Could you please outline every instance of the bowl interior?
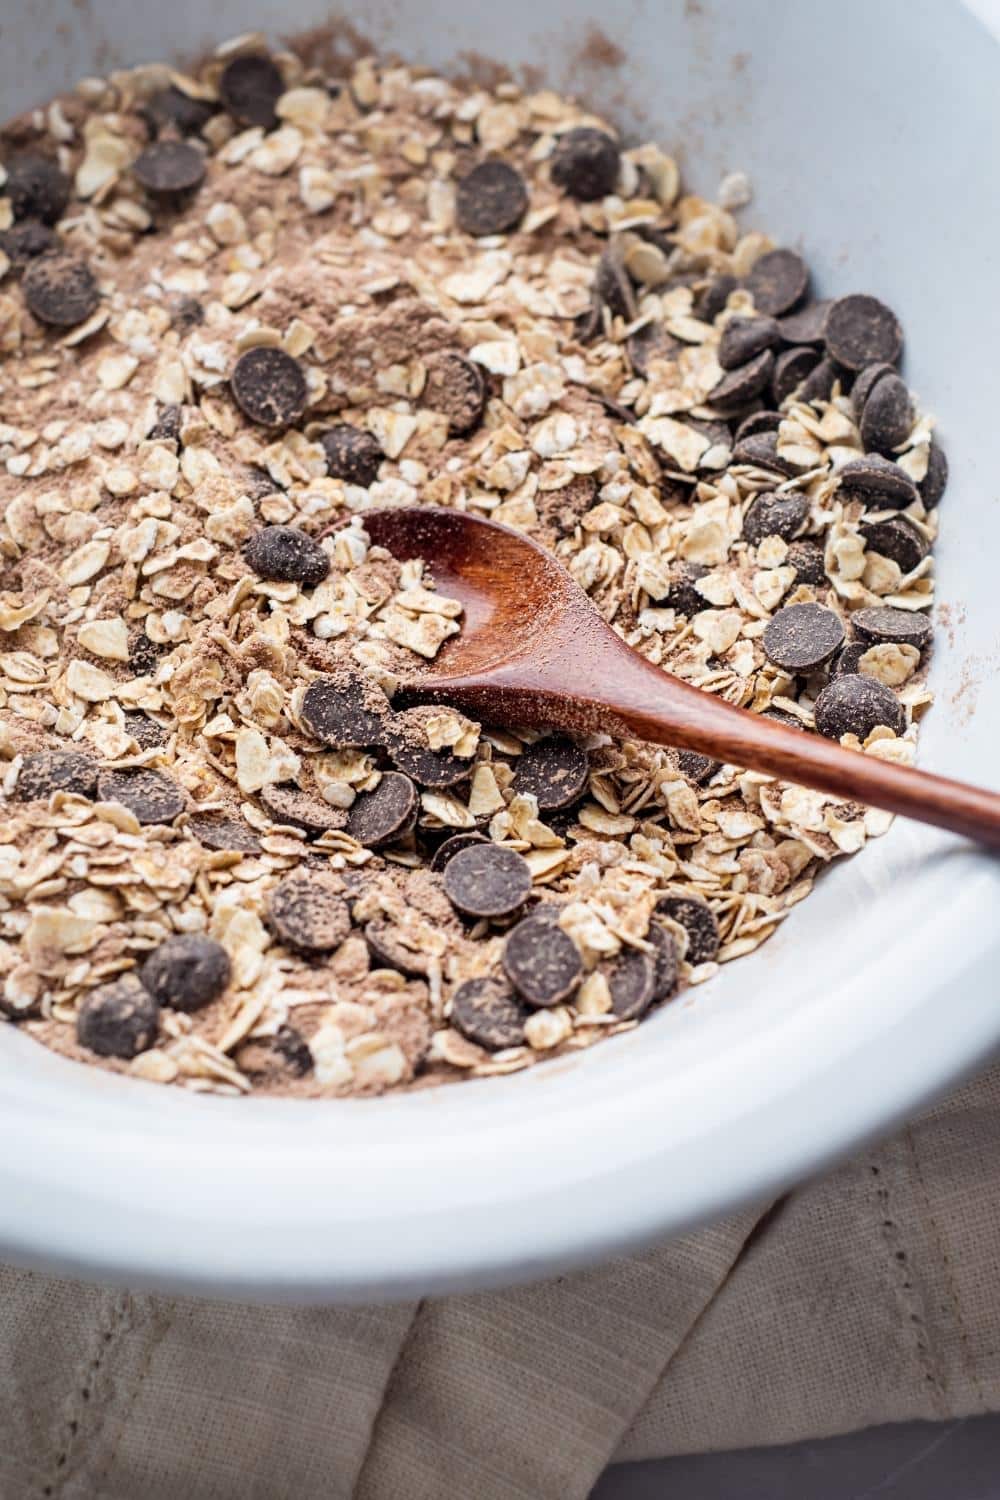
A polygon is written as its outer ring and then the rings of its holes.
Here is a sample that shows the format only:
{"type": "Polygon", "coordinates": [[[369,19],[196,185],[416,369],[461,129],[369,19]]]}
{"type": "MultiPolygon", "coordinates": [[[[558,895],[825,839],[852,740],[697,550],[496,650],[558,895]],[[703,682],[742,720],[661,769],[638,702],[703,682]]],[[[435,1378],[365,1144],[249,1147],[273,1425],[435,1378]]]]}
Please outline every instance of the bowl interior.
{"type": "MultiPolygon", "coordinates": [[[[0,1028],[7,1137],[32,1141],[31,1158],[0,1164],[0,1254],[132,1281],[261,1296],[370,1297],[526,1276],[689,1224],[768,1191],[886,1126],[981,1059],[1000,1039],[1000,1018],[985,1002],[996,940],[997,863],[957,842],[899,823],[888,837],[835,868],[769,944],[612,1044],[518,1076],[385,1100],[307,1105],[259,1099],[234,1104],[117,1080],[58,1060],[9,1028],[0,1028]]],[[[680,158],[687,183],[711,195],[724,171],[748,171],[755,199],[741,217],[806,253],[821,295],[868,290],[893,304],[907,330],[906,376],[939,419],[952,470],[938,554],[938,625],[931,677],[939,699],[923,729],[923,765],[998,786],[994,737],[1000,715],[994,573],[1000,545],[992,365],[997,226],[991,141],[1000,122],[995,45],[962,6],[843,0],[834,27],[818,9],[788,0],[624,0],[611,15],[594,0],[544,0],[544,4],[379,0],[356,23],[374,48],[452,71],[485,69],[493,59],[586,99],[632,136],[657,138],[680,158]]],[[[194,52],[253,26],[280,37],[329,22],[319,0],[219,0],[210,13],[190,0],[164,7],[98,0],[85,7],[41,0],[5,20],[0,69],[5,113],[36,103],[89,71],[194,52]]],[[[327,37],[347,48],[357,33],[335,22],[327,37]]]]}

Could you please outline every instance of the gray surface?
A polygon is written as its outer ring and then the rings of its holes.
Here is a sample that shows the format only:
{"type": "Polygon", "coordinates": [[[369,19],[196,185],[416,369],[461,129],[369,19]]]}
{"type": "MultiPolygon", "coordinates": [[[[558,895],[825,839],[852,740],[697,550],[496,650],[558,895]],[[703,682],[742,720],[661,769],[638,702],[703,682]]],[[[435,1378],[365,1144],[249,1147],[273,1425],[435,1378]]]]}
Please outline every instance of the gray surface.
{"type": "Polygon", "coordinates": [[[875,1428],[840,1438],[785,1447],[694,1456],[616,1466],[609,1470],[591,1494],[591,1500],[876,1500],[1000,1500],[1000,1415],[939,1424],[915,1423],[875,1428]]]}

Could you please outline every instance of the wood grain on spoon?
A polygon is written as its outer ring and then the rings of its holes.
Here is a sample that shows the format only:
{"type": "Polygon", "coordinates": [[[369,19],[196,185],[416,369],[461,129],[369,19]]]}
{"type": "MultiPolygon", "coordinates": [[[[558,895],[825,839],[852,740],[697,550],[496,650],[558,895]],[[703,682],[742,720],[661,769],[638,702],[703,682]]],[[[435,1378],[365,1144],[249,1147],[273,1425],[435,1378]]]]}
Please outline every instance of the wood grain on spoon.
{"type": "Polygon", "coordinates": [[[657,668],[621,640],[560,563],[531,540],[503,526],[449,509],[409,508],[366,512],[363,523],[371,538],[400,560],[424,558],[440,591],[461,600],[464,610],[461,633],[444,644],[432,672],[412,684],[412,697],[449,702],[488,722],[630,736],[685,749],[945,828],[1000,849],[1000,794],[864,755],[833,742],[736,707],[657,668]]]}

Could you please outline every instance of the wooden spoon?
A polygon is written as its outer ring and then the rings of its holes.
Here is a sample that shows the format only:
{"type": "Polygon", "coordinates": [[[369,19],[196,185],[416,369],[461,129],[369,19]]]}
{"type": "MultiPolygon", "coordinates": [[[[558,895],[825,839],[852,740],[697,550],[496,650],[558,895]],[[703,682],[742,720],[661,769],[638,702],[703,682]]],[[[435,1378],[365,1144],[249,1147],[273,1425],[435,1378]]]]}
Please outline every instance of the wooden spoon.
{"type": "Polygon", "coordinates": [[[464,609],[461,633],[446,641],[430,673],[403,684],[409,698],[449,702],[488,723],[556,728],[572,732],[600,731],[670,745],[943,827],[1000,849],[1000,795],[849,750],[837,743],[731,705],[651,664],[618,637],[562,565],[532,541],[503,526],[446,508],[388,508],[364,513],[364,526],[373,541],[401,561],[424,558],[441,593],[460,599],[464,609]]]}

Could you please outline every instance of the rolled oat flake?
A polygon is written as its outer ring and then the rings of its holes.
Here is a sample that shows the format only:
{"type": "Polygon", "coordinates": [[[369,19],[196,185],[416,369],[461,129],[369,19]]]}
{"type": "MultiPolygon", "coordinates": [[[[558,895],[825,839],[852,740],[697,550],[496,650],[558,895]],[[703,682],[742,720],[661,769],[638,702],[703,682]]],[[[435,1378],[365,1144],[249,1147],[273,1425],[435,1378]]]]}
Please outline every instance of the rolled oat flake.
{"type": "Polygon", "coordinates": [[[620,166],[620,153],[617,143],[607,133],[592,127],[583,126],[572,129],[561,136],[551,157],[550,175],[553,182],[571,197],[583,202],[594,201],[613,193],[617,184],[620,166]]]}
{"type": "Polygon", "coordinates": [[[205,178],[206,166],[204,154],[188,142],[175,140],[161,140],[146,148],[133,163],[132,171],[140,185],[152,196],[167,199],[192,193],[205,178]]]}
{"type": "Polygon", "coordinates": [[[517,992],[528,1005],[537,1008],[554,1006],[569,998],[577,988],[583,976],[582,960],[575,944],[558,924],[556,912],[549,914],[544,906],[517,924],[507,936],[504,946],[502,962],[505,973],[517,992]]]}
{"type": "Polygon", "coordinates": [[[809,508],[809,498],[800,492],[781,494],[767,492],[758,495],[747,511],[743,522],[742,533],[743,539],[754,545],[759,545],[767,536],[776,535],[787,541],[793,540],[803,529],[808,518],[809,508]]]}
{"type": "Polygon", "coordinates": [[[262,53],[248,53],[235,57],[225,68],[219,81],[219,94],[228,113],[239,123],[245,126],[259,126],[269,130],[277,124],[276,104],[284,90],[284,81],[278,68],[271,58],[262,53]]]}
{"type": "Polygon", "coordinates": [[[97,789],[98,769],[96,762],[88,755],[75,751],[42,751],[26,754],[23,758],[16,785],[15,798],[21,801],[48,799],[57,791],[93,799],[97,789]]]}
{"type": "Polygon", "coordinates": [[[772,378],[775,362],[772,350],[765,350],[747,363],[725,374],[708,393],[708,402],[721,410],[737,409],[745,405],[764,390],[772,378]]]}
{"type": "Polygon", "coordinates": [[[450,435],[459,436],[467,434],[479,424],[486,406],[487,390],[484,375],[480,367],[462,355],[451,351],[442,351],[431,355],[425,360],[426,378],[421,397],[421,405],[448,417],[450,435]]]}
{"type": "Polygon", "coordinates": [[[516,793],[535,795],[540,812],[569,806],[581,796],[586,789],[589,772],[589,761],[586,751],[566,736],[554,735],[537,741],[526,748],[515,764],[514,788],[516,793]]]}
{"type": "Polygon", "coordinates": [[[888,454],[905,442],[913,423],[913,406],[907,386],[899,376],[891,374],[878,381],[865,403],[859,426],[861,437],[865,450],[888,454]]]}
{"type": "Polygon", "coordinates": [[[179,785],[164,772],[148,768],[102,771],[98,776],[97,795],[100,802],[117,802],[128,808],[142,825],[170,823],[183,812],[187,804],[186,795],[179,785]]]}
{"type": "Polygon", "coordinates": [[[656,971],[654,959],[639,949],[624,949],[618,958],[611,962],[604,970],[611,998],[611,1010],[620,1020],[631,1020],[640,1018],[652,1004],[656,991],[655,979],[656,971]]]}
{"type": "Polygon", "coordinates": [[[71,191],[71,182],[54,161],[36,154],[25,153],[14,157],[6,163],[6,179],[1,192],[9,199],[14,220],[35,219],[46,225],[53,225],[60,219],[68,204],[71,191]]]}
{"type": "Polygon", "coordinates": [[[108,983],[91,990],[80,1000],[77,1013],[77,1037],[80,1044],[96,1054],[128,1060],[151,1047],[156,1040],[159,1008],[158,1003],[134,974],[127,973],[108,983]]]}
{"type": "Polygon", "coordinates": [[[232,392],[237,404],[250,421],[269,428],[280,428],[292,425],[300,419],[307,403],[308,387],[304,370],[297,360],[278,347],[258,346],[245,351],[236,362],[231,379],[232,392]]]}
{"type": "Polygon", "coordinates": [[[761,256],[754,264],[745,280],[746,289],[751,292],[757,312],[774,316],[789,312],[807,293],[809,285],[809,270],[802,257],[792,250],[776,249],[761,256]]]}
{"type": "Polygon", "coordinates": [[[313,587],[325,580],[330,568],[330,558],[319,543],[298,527],[272,524],[254,533],[244,545],[244,555],[249,565],[261,579],[297,582],[304,587],[313,587]]]}
{"type": "Polygon", "coordinates": [[[363,679],[320,676],[309,684],[303,696],[300,711],[301,718],[309,732],[324,743],[335,748],[359,748],[382,745],[385,741],[388,720],[391,712],[388,700],[376,684],[363,679]]]}
{"type": "Polygon", "coordinates": [[[178,934],[167,939],[156,948],[143,963],[140,973],[141,983],[160,1005],[187,1012],[202,1008],[224,992],[231,980],[231,963],[225,948],[218,942],[202,934],[178,934]]]}
{"type": "Polygon", "coordinates": [[[826,323],[826,348],[831,357],[850,370],[860,371],[872,363],[896,364],[902,349],[902,329],[893,311],[876,298],[866,294],[851,294],[836,301],[829,311],[826,323]]]}
{"type": "Polygon", "coordinates": [[[863,742],[877,726],[887,726],[899,736],[905,727],[905,714],[895,695],[888,686],[866,675],[848,673],[834,677],[817,697],[814,707],[815,728],[824,736],[837,740],[849,732],[863,742]]]}
{"type": "Polygon", "coordinates": [[[488,842],[485,835],[475,830],[466,830],[450,836],[443,841],[435,851],[430,861],[430,869],[438,873],[442,872],[453,857],[464,848],[488,842]]]}
{"type": "Polygon", "coordinates": [[[922,650],[929,644],[932,636],[932,625],[926,614],[918,611],[903,610],[889,606],[878,606],[855,611],[851,616],[851,623],[856,635],[870,645],[884,643],[907,644],[922,650]]]}
{"type": "Polygon", "coordinates": [[[359,793],[348,814],[345,830],[367,848],[379,848],[397,841],[412,830],[418,813],[418,798],[416,788],[409,777],[398,772],[384,772],[377,787],[371,791],[359,793]]]}
{"type": "Polygon", "coordinates": [[[270,892],[267,902],[267,918],[272,929],[280,942],[293,949],[308,954],[328,952],[340,945],[349,934],[351,927],[350,910],[342,895],[321,875],[294,874],[285,878],[270,892]]]}
{"type": "Polygon", "coordinates": [[[295,783],[268,784],[261,789],[260,799],[267,811],[277,823],[298,828],[311,836],[319,836],[328,831],[345,829],[348,819],[347,811],[325,802],[322,798],[303,789],[295,783]]]}
{"type": "Polygon", "coordinates": [[[467,916],[479,918],[495,918],[509,915],[520,908],[530,892],[532,883],[531,871],[524,857],[517,851],[489,842],[461,850],[448,862],[443,875],[444,889],[454,907],[467,916]]]}
{"type": "Polygon", "coordinates": [[[454,991],[449,1022],[470,1041],[491,1051],[520,1046],[524,1041],[524,1024],[530,1012],[514,992],[507,980],[498,974],[466,980],[454,991]]]}
{"type": "Polygon", "coordinates": [[[490,159],[480,163],[459,181],[456,188],[455,210],[457,223],[463,231],[476,237],[505,234],[515,229],[520,223],[529,205],[528,189],[522,176],[513,166],[501,160],[490,159]]]}
{"type": "Polygon", "coordinates": [[[375,481],[384,455],[380,445],[371,433],[347,423],[340,423],[322,433],[319,440],[327,459],[327,472],[330,477],[367,488],[375,481]]]}
{"type": "Polygon", "coordinates": [[[691,897],[666,895],[657,902],[655,912],[679,924],[687,933],[688,945],[685,957],[687,963],[693,967],[714,960],[719,950],[720,938],[718,924],[713,911],[707,902],[691,897]]]}
{"type": "Polygon", "coordinates": [[[763,646],[769,660],[784,670],[795,674],[812,672],[829,660],[844,641],[844,627],[840,618],[833,610],[814,603],[801,603],[787,606],[776,613],[768,624],[763,636],[763,646]]]}
{"type": "Polygon", "coordinates": [[[56,327],[71,327],[83,322],[95,312],[101,298],[95,279],[87,264],[69,252],[58,252],[41,256],[32,261],[24,273],[22,287],[28,309],[39,322],[56,327]]]}

